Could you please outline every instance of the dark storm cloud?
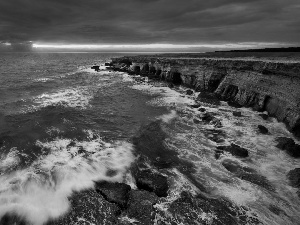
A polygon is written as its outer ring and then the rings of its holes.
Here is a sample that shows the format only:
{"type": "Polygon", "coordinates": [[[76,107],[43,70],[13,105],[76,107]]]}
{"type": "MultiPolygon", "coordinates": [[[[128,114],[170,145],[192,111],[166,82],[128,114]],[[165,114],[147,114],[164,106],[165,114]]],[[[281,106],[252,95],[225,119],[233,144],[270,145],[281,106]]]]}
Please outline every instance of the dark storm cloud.
{"type": "Polygon", "coordinates": [[[253,41],[258,42],[281,42],[298,43],[300,39],[300,15],[300,4],[298,0],[213,0],[209,1],[193,0],[79,0],[0,0],[0,40],[15,43],[26,41],[58,43],[183,43],[187,44],[200,43],[243,42],[253,41]]]}

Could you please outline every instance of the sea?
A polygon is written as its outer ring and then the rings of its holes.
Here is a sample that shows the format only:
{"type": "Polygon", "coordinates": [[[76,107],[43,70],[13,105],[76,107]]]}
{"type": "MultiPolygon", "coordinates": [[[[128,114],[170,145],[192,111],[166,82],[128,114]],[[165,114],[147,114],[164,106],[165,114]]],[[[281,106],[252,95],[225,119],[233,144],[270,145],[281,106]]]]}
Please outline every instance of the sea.
{"type": "MultiPolygon", "coordinates": [[[[216,198],[220,197],[228,199],[235,204],[243,207],[262,224],[300,224],[300,200],[297,194],[297,189],[290,186],[286,174],[299,165],[299,160],[291,157],[276,147],[276,137],[282,136],[294,138],[282,123],[271,117],[265,120],[255,111],[249,108],[235,108],[222,101],[218,106],[197,100],[198,91],[190,95],[186,93],[187,87],[179,86],[172,87],[162,82],[153,82],[128,75],[124,72],[110,71],[101,66],[98,73],[90,67],[94,65],[102,65],[110,61],[112,57],[120,57],[129,53],[0,53],[0,218],[7,214],[15,214],[23,218],[30,224],[39,225],[60,217],[70,210],[70,196],[75,192],[93,188],[95,181],[123,182],[128,184],[134,189],[136,185],[130,169],[141,153],[137,152],[132,140],[140,134],[142,128],[154,122],[160,124],[166,135],[164,144],[182,159],[192,164],[194,169],[188,175],[175,167],[167,168],[170,185],[169,196],[166,201],[170,204],[185,190],[193,194],[202,192],[196,184],[201,184],[210,196],[216,198]],[[230,145],[234,143],[249,150],[249,157],[241,158],[226,154],[217,159],[215,155],[216,146],[230,145]],[[257,178],[268,184],[267,188],[250,179],[243,179],[225,168],[226,163],[237,165],[255,170],[257,178]],[[199,118],[206,112],[210,112],[221,122],[222,126],[211,123],[201,123],[199,118]],[[258,124],[268,128],[269,134],[264,136],[257,131],[258,124]],[[236,111],[241,112],[242,117],[232,116],[236,111]],[[200,111],[194,104],[200,104],[204,111],[200,111]]],[[[167,203],[157,208],[163,210],[167,209],[167,203]]]]}

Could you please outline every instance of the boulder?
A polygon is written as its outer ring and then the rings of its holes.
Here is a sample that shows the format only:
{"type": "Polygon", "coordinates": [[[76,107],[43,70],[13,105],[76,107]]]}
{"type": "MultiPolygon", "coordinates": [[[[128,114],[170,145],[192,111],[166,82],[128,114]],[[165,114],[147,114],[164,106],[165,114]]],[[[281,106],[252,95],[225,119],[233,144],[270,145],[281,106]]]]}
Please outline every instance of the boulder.
{"type": "Polygon", "coordinates": [[[203,112],[207,111],[206,110],[205,108],[199,108],[198,111],[203,112]]]}
{"type": "Polygon", "coordinates": [[[210,122],[215,118],[211,113],[207,112],[201,116],[202,121],[208,122],[209,123],[210,122]]]}
{"type": "Polygon", "coordinates": [[[195,118],[194,117],[193,122],[196,124],[200,124],[201,122],[201,121],[195,118]]]}
{"type": "Polygon", "coordinates": [[[249,156],[248,150],[239,146],[235,144],[231,144],[230,146],[218,146],[217,149],[220,150],[222,150],[218,152],[220,153],[224,153],[222,151],[225,151],[231,153],[232,155],[244,158],[249,156]]]}
{"type": "Polygon", "coordinates": [[[290,171],[289,172],[287,175],[288,178],[291,185],[292,186],[298,188],[300,188],[300,168],[296,168],[290,171]]]}
{"type": "Polygon", "coordinates": [[[112,203],[116,203],[119,207],[124,208],[126,208],[128,200],[129,190],[130,192],[131,188],[129,185],[122,183],[113,183],[104,181],[102,182],[95,182],[95,187],[96,191],[102,195],[106,200],[112,203]]]}
{"type": "Polygon", "coordinates": [[[253,169],[248,167],[244,167],[232,160],[227,159],[222,162],[222,164],[226,169],[232,173],[234,173],[237,177],[241,179],[249,182],[264,188],[270,191],[275,191],[274,187],[273,187],[267,179],[267,178],[259,174],[253,169]]]}
{"type": "Polygon", "coordinates": [[[187,96],[188,95],[192,95],[194,92],[193,91],[189,89],[189,90],[186,91],[187,96]]]}
{"type": "Polygon", "coordinates": [[[258,127],[258,129],[259,133],[263,134],[267,134],[270,132],[268,130],[265,126],[261,125],[256,126],[258,127]]]}
{"type": "Polygon", "coordinates": [[[130,218],[134,218],[140,222],[139,224],[147,225],[151,225],[154,224],[154,218],[155,218],[153,205],[156,204],[159,198],[153,193],[152,193],[145,191],[135,190],[131,190],[129,194],[128,209],[127,207],[126,215],[130,218]]]}
{"type": "Polygon", "coordinates": [[[135,175],[136,183],[137,187],[140,189],[146,190],[150,192],[154,192],[157,196],[162,197],[166,197],[168,193],[167,194],[169,186],[168,184],[167,177],[164,176],[158,173],[155,173],[150,170],[143,170],[145,171],[140,171],[135,175]]]}
{"type": "Polygon", "coordinates": [[[277,143],[276,147],[282,150],[286,150],[291,147],[295,145],[295,143],[293,139],[291,138],[283,137],[280,137],[276,138],[276,140],[278,144],[277,143]]]}
{"type": "Polygon", "coordinates": [[[198,95],[197,100],[198,100],[202,102],[207,103],[213,105],[220,105],[220,101],[218,97],[215,93],[206,92],[202,92],[198,95]]]}
{"type": "Polygon", "coordinates": [[[268,120],[269,116],[265,114],[260,114],[258,115],[264,119],[264,120],[268,120]]]}
{"type": "Polygon", "coordinates": [[[242,116],[242,113],[238,111],[234,111],[232,112],[233,116],[240,117],[242,116]]]}
{"type": "Polygon", "coordinates": [[[278,137],[276,140],[278,143],[276,147],[283,150],[287,150],[285,151],[291,156],[295,158],[299,158],[300,156],[300,145],[296,144],[293,139],[284,137],[278,137]]]}
{"type": "Polygon", "coordinates": [[[194,104],[189,106],[192,108],[198,108],[202,105],[198,104],[194,104]]]}
{"type": "Polygon", "coordinates": [[[91,69],[93,69],[98,72],[100,70],[100,66],[92,66],[91,69]]]}

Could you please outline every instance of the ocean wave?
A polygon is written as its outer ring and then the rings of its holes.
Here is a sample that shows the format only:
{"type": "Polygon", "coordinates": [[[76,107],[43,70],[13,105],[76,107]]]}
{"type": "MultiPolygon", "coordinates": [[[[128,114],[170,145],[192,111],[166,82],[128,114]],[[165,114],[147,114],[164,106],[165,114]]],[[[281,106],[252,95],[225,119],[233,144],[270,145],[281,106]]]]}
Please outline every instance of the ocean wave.
{"type": "Polygon", "coordinates": [[[81,142],[74,140],[58,138],[48,142],[37,141],[36,145],[44,149],[48,154],[42,155],[28,168],[4,175],[0,177],[1,186],[0,195],[0,218],[7,213],[14,213],[35,225],[42,224],[49,219],[57,218],[65,213],[69,208],[69,204],[68,197],[74,192],[94,187],[94,181],[103,180],[117,182],[128,181],[126,174],[130,165],[135,160],[132,151],[132,144],[125,142],[119,142],[109,143],[105,142],[100,138],[81,142]]]}

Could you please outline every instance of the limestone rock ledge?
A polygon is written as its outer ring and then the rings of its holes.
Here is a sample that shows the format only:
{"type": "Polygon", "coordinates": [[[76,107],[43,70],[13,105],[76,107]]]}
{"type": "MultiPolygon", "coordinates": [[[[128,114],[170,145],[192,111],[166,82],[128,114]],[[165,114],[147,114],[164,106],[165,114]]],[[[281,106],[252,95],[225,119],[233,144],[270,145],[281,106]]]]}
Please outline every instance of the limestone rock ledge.
{"type": "Polygon", "coordinates": [[[134,56],[130,57],[113,58],[112,63],[116,70],[129,72],[129,74],[137,74],[163,80],[177,84],[181,84],[193,88],[197,91],[203,91],[214,92],[223,100],[234,102],[242,106],[252,107],[257,110],[262,111],[266,111],[272,116],[285,123],[289,129],[298,137],[300,137],[300,63],[296,62],[247,60],[231,58],[232,59],[204,58],[168,58],[156,56],[134,56]]]}

